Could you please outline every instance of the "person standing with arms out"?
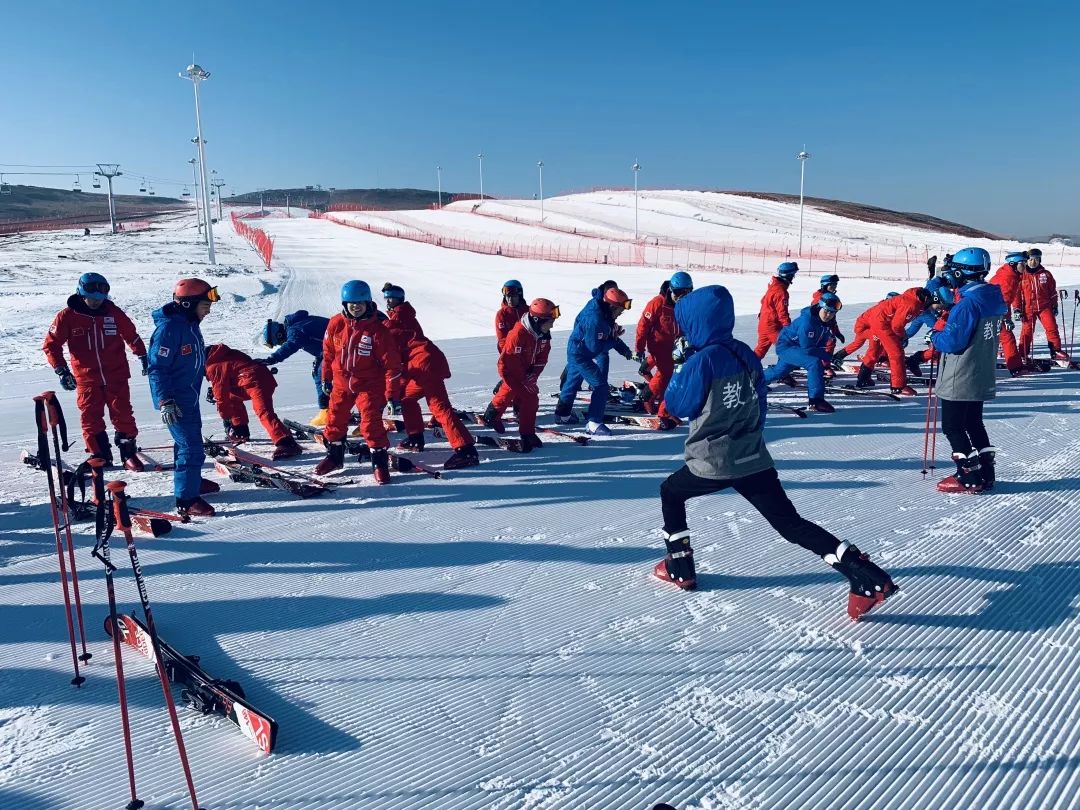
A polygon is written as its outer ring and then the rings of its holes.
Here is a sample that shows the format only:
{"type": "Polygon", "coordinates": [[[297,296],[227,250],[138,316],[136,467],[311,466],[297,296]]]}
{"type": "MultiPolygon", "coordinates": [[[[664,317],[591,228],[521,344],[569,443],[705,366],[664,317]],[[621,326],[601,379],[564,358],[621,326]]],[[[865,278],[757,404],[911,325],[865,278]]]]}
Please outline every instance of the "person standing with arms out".
{"type": "MultiPolygon", "coordinates": [[[[1015,251],[1006,255],[1004,263],[996,272],[989,283],[998,287],[1009,311],[1015,314],[1020,313],[1020,283],[1024,270],[1024,265],[1028,258],[1027,252],[1015,251]]],[[[1015,377],[1023,374],[1023,362],[1019,353],[1014,332],[1015,324],[1008,311],[1002,321],[1002,327],[1000,335],[1000,346],[1006,366],[1011,376],[1015,377]]]]}
{"type": "Polygon", "coordinates": [[[205,460],[200,409],[200,392],[205,373],[205,348],[200,324],[210,312],[212,304],[219,300],[217,289],[198,277],[179,280],[174,288],[172,302],[153,312],[155,328],[150,344],[148,376],[153,400],[174,441],[174,492],[177,510],[181,515],[212,516],[216,510],[201,497],[201,467],[205,460]]]}
{"type": "Polygon", "coordinates": [[[771,384],[788,375],[797,368],[806,369],[809,410],[821,413],[833,413],[836,409],[825,400],[824,362],[831,358],[826,347],[833,334],[830,327],[843,304],[835,294],[826,292],[811,306],[803,309],[799,317],[783,330],[777,340],[776,351],[778,362],[764,372],[766,385],[771,384]]]}
{"type": "Polygon", "coordinates": [[[548,299],[538,298],[531,303],[527,312],[510,331],[504,344],[499,359],[499,372],[502,380],[499,391],[489,404],[483,416],[484,422],[498,433],[506,432],[501,418],[507,407],[513,406],[518,416],[518,428],[523,451],[527,452],[544,446],[536,433],[536,419],[539,403],[538,378],[546,366],[550,351],[550,332],[555,320],[560,316],[559,307],[548,299]]]}
{"type": "Polygon", "coordinates": [[[676,317],[683,334],[676,346],[676,369],[665,396],[666,405],[674,415],[691,420],[684,450],[685,464],[661,484],[660,492],[667,556],[654,567],[655,577],[687,590],[696,588],[696,573],[686,518],[686,501],[732,487],[756,509],[783,538],[819,556],[849,580],[848,614],[854,621],[898,590],[890,576],[855,547],[800,516],[784,492],[762,434],[767,412],[766,385],[760,362],[747,345],[733,338],[734,306],[728,289],[714,284],[695,291],[676,304],[676,317]]]}
{"type": "Polygon", "coordinates": [[[75,392],[87,454],[112,464],[113,460],[104,418],[106,407],[115,430],[114,437],[122,464],[130,470],[141,471],[143,466],[137,455],[137,428],[130,399],[129,381],[130,373],[125,350],[125,343],[140,361],[143,375],[147,373],[147,350],[134,325],[125,313],[109,299],[110,285],[101,274],[91,272],[80,276],[75,294],[68,298],[66,307],[55,316],[44,340],[43,349],[49,364],[59,377],[62,389],[75,392]],[[65,345],[71,357],[70,369],[64,357],[65,345]]]}
{"type": "Polygon", "coordinates": [[[671,355],[675,340],[679,333],[674,314],[675,303],[693,290],[693,283],[689,273],[678,271],[662,285],[660,293],[648,302],[639,319],[636,332],[633,358],[641,363],[639,370],[648,381],[651,398],[643,403],[648,413],[657,415],[674,427],[678,421],[671,418],[663,404],[664,392],[674,370],[674,365],[671,355]]]}
{"type": "Polygon", "coordinates": [[[945,265],[943,276],[946,284],[959,291],[959,297],[942,329],[931,334],[932,346],[941,353],[936,391],[941,403],[942,430],[950,444],[957,472],[938,483],[941,492],[978,492],[992,489],[995,479],[995,448],[991,445],[983,420],[983,404],[996,396],[996,356],[1002,320],[1007,316],[1008,310],[1000,288],[984,281],[991,268],[989,253],[981,248],[967,248],[956,253],[945,265]]]}
{"type": "Polygon", "coordinates": [[[308,423],[314,427],[323,427],[326,422],[329,397],[322,392],[322,349],[328,318],[311,315],[305,310],[299,310],[289,315],[285,315],[284,323],[268,320],[262,334],[264,345],[269,348],[277,347],[267,358],[255,358],[255,362],[269,366],[277,365],[297,352],[303,350],[314,358],[312,366],[312,375],[317,395],[318,413],[308,423]]]}
{"type": "Polygon", "coordinates": [[[1024,360],[1029,362],[1032,356],[1035,322],[1041,322],[1046,334],[1048,348],[1053,359],[1066,360],[1071,358],[1062,351],[1057,319],[1059,301],[1055,278],[1041,263],[1042,251],[1036,247],[1027,250],[1026,272],[1021,276],[1019,294],[1020,306],[1014,313],[1014,317],[1022,321],[1019,351],[1024,360]]]}
{"type": "Polygon", "coordinates": [[[775,342],[781,330],[791,323],[789,311],[789,288],[799,270],[797,262],[783,262],[778,266],[775,276],[771,279],[765,294],[761,301],[758,324],[758,342],[753,353],[760,359],[764,357],[775,342]]]}
{"type": "Polygon", "coordinates": [[[326,475],[344,468],[345,437],[353,404],[358,408],[361,419],[360,430],[370,450],[375,481],[380,485],[389,483],[389,441],[381,414],[389,400],[399,413],[404,384],[402,358],[395,338],[378,315],[368,283],[359,280],[345,282],[341,291],[342,311],[329,320],[323,344],[323,391],[330,396],[327,421],[323,434],[328,454],[315,468],[316,475],[326,475]]]}

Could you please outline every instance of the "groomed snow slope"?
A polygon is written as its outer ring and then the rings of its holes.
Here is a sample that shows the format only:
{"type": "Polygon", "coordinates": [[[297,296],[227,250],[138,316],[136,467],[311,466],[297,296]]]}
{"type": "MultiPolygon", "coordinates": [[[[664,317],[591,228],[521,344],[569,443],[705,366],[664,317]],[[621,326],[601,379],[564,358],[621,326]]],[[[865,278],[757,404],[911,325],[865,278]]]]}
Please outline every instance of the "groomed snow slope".
{"type": "MultiPolygon", "coordinates": [[[[702,589],[686,595],[650,578],[660,554],[658,484],[678,466],[684,431],[658,435],[624,428],[586,448],[549,441],[542,452],[523,457],[488,450],[481,466],[436,480],[399,475],[389,487],[375,487],[365,468],[335,494],[307,501],[224,481],[218,513],[159,540],[137,539],[162,635],[221,677],[235,678],[281,724],[278,751],[267,759],[227,723],[181,710],[201,805],[239,810],[344,807],[645,810],[661,800],[683,809],[789,807],[1072,807],[1080,784],[1077,492],[1080,474],[1080,413],[1070,372],[1003,381],[988,413],[1001,482],[993,495],[944,497],[932,485],[946,465],[925,479],[920,475],[925,398],[898,403],[837,397],[834,416],[770,416],[766,434],[789,493],[801,511],[886,564],[903,591],[858,626],[846,621],[844,580],[813,557],[783,541],[733,493],[692,502],[690,516],[702,589]]],[[[32,353],[78,272],[93,268],[113,280],[116,298],[142,325],[180,272],[207,272],[192,232],[134,234],[78,264],[52,258],[87,243],[72,235],[34,237],[18,244],[25,278],[36,278],[40,295],[4,291],[5,331],[0,356],[29,345],[3,372],[0,414],[0,807],[11,808],[117,807],[127,801],[101,569],[88,558],[92,537],[80,526],[78,560],[92,659],[81,691],[68,686],[70,664],[42,477],[17,463],[18,452],[32,444],[30,398],[57,380],[32,353]]],[[[325,222],[275,219],[260,224],[274,235],[280,263],[271,273],[227,230],[219,248],[229,272],[216,280],[227,299],[205,322],[207,336],[249,350],[264,319],[295,307],[333,312],[342,279],[401,282],[452,364],[451,394],[460,406],[483,406],[495,376],[491,320],[502,280],[519,277],[529,294],[556,297],[571,319],[593,285],[610,274],[638,299],[628,325],[664,276],[660,272],[512,261],[381,238],[325,222]]],[[[188,807],[156,680],[144,659],[126,654],[140,796],[153,808],[188,807]]],[[[303,355],[281,364],[276,402],[283,415],[306,420],[312,412],[309,364],[303,355]]],[[[136,502],[156,509],[172,505],[168,475],[125,474],[136,502]]],[[[731,279],[740,313],[737,333],[748,340],[765,278],[731,279]]],[[[844,280],[844,326],[891,285],[844,280]]],[[[145,446],[164,442],[142,378],[131,381],[145,446]]],[[[117,585],[124,610],[138,604],[130,572],[122,564],[117,585]]],[[[560,333],[541,390],[554,391],[565,343],[560,333]]],[[[632,377],[633,366],[615,358],[612,378],[632,377]]],[[[436,464],[449,450],[438,443],[421,457],[436,464]]],[[[814,284],[800,278],[792,300],[808,298],[814,284]]],[[[319,455],[312,446],[295,466],[308,471],[319,455]]],[[[203,404],[207,432],[217,429],[217,416],[203,404]]],[[[73,397],[60,397],[74,424],[73,397]]]]}

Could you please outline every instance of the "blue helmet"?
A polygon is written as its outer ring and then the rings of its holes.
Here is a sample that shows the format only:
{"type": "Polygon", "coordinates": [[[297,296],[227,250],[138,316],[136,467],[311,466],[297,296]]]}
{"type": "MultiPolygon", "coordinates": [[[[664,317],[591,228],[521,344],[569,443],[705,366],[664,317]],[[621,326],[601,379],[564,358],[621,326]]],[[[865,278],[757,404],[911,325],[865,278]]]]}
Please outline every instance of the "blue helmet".
{"type": "Polygon", "coordinates": [[[404,289],[397,285],[388,282],[382,287],[382,292],[384,299],[399,299],[403,301],[406,297],[404,289]]]}
{"type": "Polygon", "coordinates": [[[88,272],[79,277],[77,288],[77,294],[82,297],[98,301],[103,301],[107,299],[110,289],[110,285],[103,275],[93,272],[88,272]]]}
{"type": "Polygon", "coordinates": [[[966,248],[954,254],[946,263],[942,276],[946,284],[951,287],[956,288],[985,276],[991,269],[991,261],[989,253],[984,248],[966,248]]]}
{"type": "Polygon", "coordinates": [[[797,262],[783,262],[778,267],[775,275],[783,280],[791,281],[799,270],[797,262]]]}
{"type": "Polygon", "coordinates": [[[684,271],[678,271],[671,276],[669,284],[671,290],[683,291],[687,292],[692,291],[694,287],[693,282],[689,274],[684,271]]]}
{"type": "Polygon", "coordinates": [[[838,296],[834,293],[828,292],[824,292],[820,298],[818,304],[820,308],[835,314],[842,308],[842,303],[838,296]]]}
{"type": "Polygon", "coordinates": [[[894,291],[890,291],[886,296],[886,300],[896,297],[900,295],[898,292],[894,291]]]}
{"type": "Polygon", "coordinates": [[[954,290],[950,287],[942,285],[932,291],[933,298],[931,303],[939,303],[943,309],[950,309],[955,303],[955,295],[954,290]]]}
{"type": "Polygon", "coordinates": [[[523,287],[520,281],[513,279],[505,281],[502,287],[503,296],[509,294],[509,291],[515,291],[519,295],[523,295],[523,287]]]}
{"type": "Polygon", "coordinates": [[[361,280],[352,280],[347,282],[342,286],[341,293],[341,300],[343,304],[352,303],[364,303],[373,301],[370,288],[368,284],[361,280]]]}
{"type": "Polygon", "coordinates": [[[262,333],[262,341],[264,346],[271,348],[281,345],[286,342],[287,334],[286,326],[282,323],[268,319],[262,333]]]}
{"type": "Polygon", "coordinates": [[[839,276],[834,274],[827,274],[820,277],[820,289],[825,290],[828,286],[837,285],[839,281],[839,276]]]}
{"type": "Polygon", "coordinates": [[[1007,254],[1004,261],[1008,264],[1021,264],[1025,262],[1029,256],[1026,251],[1014,251],[1007,254]]]}

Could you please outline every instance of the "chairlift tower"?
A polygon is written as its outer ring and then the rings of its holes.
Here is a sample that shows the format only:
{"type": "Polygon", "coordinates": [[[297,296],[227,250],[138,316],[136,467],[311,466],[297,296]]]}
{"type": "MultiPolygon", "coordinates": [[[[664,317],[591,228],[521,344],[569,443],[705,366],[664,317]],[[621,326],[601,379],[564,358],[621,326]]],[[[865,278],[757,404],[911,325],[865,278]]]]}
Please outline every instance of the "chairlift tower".
{"type": "MultiPolygon", "coordinates": [[[[222,194],[221,189],[225,186],[225,182],[222,178],[215,177],[211,182],[211,184],[217,193],[217,199],[219,216],[218,218],[220,223],[223,217],[222,212],[222,194]]],[[[212,173],[216,174],[216,170],[212,173]]]]}
{"type": "Polygon", "coordinates": [[[106,177],[108,184],[108,203],[111,231],[114,235],[116,232],[115,209],[112,181],[114,177],[121,176],[122,172],[119,169],[119,164],[105,164],[97,163],[98,171],[94,173],[97,176],[106,177]]]}
{"type": "Polygon", "coordinates": [[[191,64],[179,76],[192,82],[194,90],[199,160],[203,186],[203,211],[206,228],[206,237],[208,252],[208,260],[211,265],[216,265],[209,201],[207,190],[208,186],[206,173],[205,144],[201,128],[201,116],[199,90],[200,83],[210,78],[210,73],[196,64],[191,64]]]}

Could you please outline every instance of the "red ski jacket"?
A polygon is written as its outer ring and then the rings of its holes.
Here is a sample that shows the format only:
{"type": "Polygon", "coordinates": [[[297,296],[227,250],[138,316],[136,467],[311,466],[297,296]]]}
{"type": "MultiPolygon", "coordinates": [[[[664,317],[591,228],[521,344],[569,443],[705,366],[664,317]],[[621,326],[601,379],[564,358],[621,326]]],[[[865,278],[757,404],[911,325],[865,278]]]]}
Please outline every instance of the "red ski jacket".
{"type": "Polygon", "coordinates": [[[399,351],[406,364],[406,375],[415,379],[422,376],[432,375],[440,379],[449,379],[451,375],[446,357],[430,339],[426,338],[416,316],[415,310],[407,300],[391,310],[385,325],[393,335],[397,342],[399,351]]]}
{"type": "Polygon", "coordinates": [[[99,309],[91,311],[77,294],[68,299],[67,306],[54,317],[44,341],[43,348],[49,365],[54,368],[66,365],[63,348],[67,346],[71,358],[70,369],[78,381],[89,383],[114,381],[130,378],[130,373],[124,343],[137,358],[144,356],[147,350],[134,325],[124,312],[111,301],[105,301],[99,309]]]}
{"type": "Polygon", "coordinates": [[[759,314],[759,328],[766,326],[777,331],[790,324],[788,283],[774,276],[770,281],[766,292],[761,301],[761,308],[759,314]]]}
{"type": "Polygon", "coordinates": [[[655,356],[661,354],[670,354],[673,348],[675,338],[679,336],[680,330],[675,320],[674,307],[665,295],[659,294],[647,303],[638,322],[634,345],[634,352],[639,353],[646,351],[655,356]]]}
{"type": "Polygon", "coordinates": [[[525,386],[536,393],[538,376],[542,373],[548,361],[551,343],[549,336],[536,333],[530,328],[527,317],[523,316],[510,331],[504,344],[498,362],[499,375],[512,389],[525,386]]]}
{"type": "Polygon", "coordinates": [[[502,352],[505,341],[509,333],[528,310],[528,305],[522,300],[516,307],[503,303],[495,316],[495,331],[497,339],[497,350],[502,352]]]}
{"type": "Polygon", "coordinates": [[[362,389],[375,390],[382,386],[387,400],[400,399],[404,381],[402,356],[396,339],[383,322],[376,317],[360,319],[348,318],[339,312],[330,319],[324,336],[322,376],[324,381],[347,386],[351,392],[358,392],[362,389]]]}
{"type": "Polygon", "coordinates": [[[205,375],[212,388],[215,399],[219,402],[225,402],[230,396],[242,397],[242,392],[254,388],[266,393],[271,393],[277,388],[277,382],[267,366],[254,362],[249,355],[231,348],[224,344],[215,344],[206,348],[205,375]]]}
{"type": "Polygon", "coordinates": [[[1003,264],[996,272],[994,276],[990,279],[990,283],[999,286],[1004,300],[1010,309],[1018,309],[1020,305],[1019,290],[1023,272],[1017,272],[1008,264],[1003,264]]]}
{"type": "Polygon", "coordinates": [[[1025,270],[1022,274],[1019,285],[1019,307],[1027,318],[1034,318],[1042,311],[1056,308],[1059,304],[1058,293],[1055,280],[1051,273],[1041,266],[1032,271],[1025,270]]]}
{"type": "Polygon", "coordinates": [[[900,295],[889,298],[876,304],[861,315],[856,324],[856,329],[860,328],[860,320],[863,327],[892,332],[901,340],[905,339],[905,328],[908,323],[924,311],[925,306],[916,293],[922,288],[910,288],[900,295]]]}

